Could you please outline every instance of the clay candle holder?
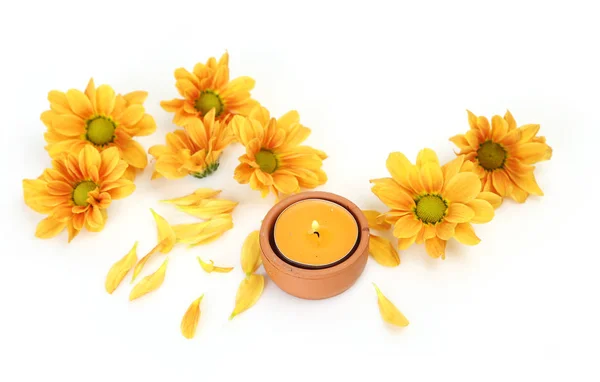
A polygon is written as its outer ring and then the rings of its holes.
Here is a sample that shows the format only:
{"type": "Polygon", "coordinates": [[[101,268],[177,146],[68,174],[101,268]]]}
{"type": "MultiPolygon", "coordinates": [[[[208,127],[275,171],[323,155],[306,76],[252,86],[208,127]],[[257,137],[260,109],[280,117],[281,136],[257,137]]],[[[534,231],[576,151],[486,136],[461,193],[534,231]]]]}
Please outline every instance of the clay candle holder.
{"type": "Polygon", "coordinates": [[[276,204],[267,214],[263,221],[260,231],[260,243],[263,265],[268,275],[282,290],[296,297],[307,299],[324,299],[340,294],[352,286],[364,269],[368,256],[369,229],[366,217],[355,204],[338,195],[324,192],[304,192],[289,197],[276,204]]]}

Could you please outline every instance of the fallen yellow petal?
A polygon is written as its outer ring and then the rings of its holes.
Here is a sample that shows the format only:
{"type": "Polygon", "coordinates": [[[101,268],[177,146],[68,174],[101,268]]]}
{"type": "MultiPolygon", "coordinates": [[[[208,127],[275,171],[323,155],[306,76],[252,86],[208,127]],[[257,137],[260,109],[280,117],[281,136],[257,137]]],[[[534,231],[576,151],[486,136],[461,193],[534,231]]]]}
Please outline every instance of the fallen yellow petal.
{"type": "Polygon", "coordinates": [[[206,244],[218,238],[225,232],[233,227],[233,223],[231,214],[222,214],[206,222],[187,224],[183,224],[172,226],[176,236],[177,242],[187,244],[191,246],[206,244]]]}
{"type": "Polygon", "coordinates": [[[264,278],[262,275],[252,274],[246,276],[246,278],[241,282],[236,295],[236,300],[234,309],[229,318],[231,320],[237,315],[245,311],[254,305],[260,297],[264,288],[264,278]]]}
{"type": "Polygon", "coordinates": [[[200,201],[198,205],[184,206],[177,206],[178,209],[184,212],[204,220],[208,220],[213,218],[218,215],[231,213],[235,208],[238,204],[238,202],[222,199],[207,199],[200,201]]]}
{"type": "Polygon", "coordinates": [[[150,209],[153,215],[157,225],[158,242],[162,243],[160,251],[165,254],[170,252],[175,244],[176,240],[176,236],[174,231],[172,227],[163,217],[158,214],[152,209],[150,209]]]}
{"type": "Polygon", "coordinates": [[[262,262],[259,241],[259,231],[257,230],[250,233],[245,240],[242,247],[241,256],[241,262],[242,270],[248,275],[254,273],[260,266],[262,262]]]}
{"type": "Polygon", "coordinates": [[[125,256],[115,263],[113,265],[110,269],[107,275],[105,283],[105,288],[108,293],[112,294],[120,284],[129,271],[133,268],[137,261],[137,248],[138,242],[136,241],[134,245],[130,251],[125,256]]]}
{"type": "Polygon", "coordinates": [[[376,230],[385,231],[390,229],[391,225],[384,220],[384,214],[374,210],[362,210],[368,222],[369,228],[376,230]]]}
{"type": "Polygon", "coordinates": [[[400,265],[400,259],[398,253],[394,248],[391,242],[384,238],[371,234],[369,241],[369,252],[375,261],[384,266],[390,267],[394,267],[400,265]]]}
{"type": "Polygon", "coordinates": [[[403,314],[395,307],[393,303],[386,298],[379,289],[375,283],[373,283],[377,293],[378,300],[378,304],[381,316],[384,321],[390,324],[402,327],[408,326],[409,322],[403,314]]]}
{"type": "Polygon", "coordinates": [[[234,267],[222,267],[214,266],[214,261],[210,259],[210,263],[208,263],[204,262],[198,255],[197,259],[202,269],[208,273],[214,272],[221,273],[227,273],[234,269],[232,268],[234,267]]]}
{"type": "Polygon", "coordinates": [[[130,293],[129,300],[131,301],[138,298],[159,288],[162,284],[164,280],[168,262],[167,258],[163,263],[159,268],[159,269],[152,274],[145,277],[137,284],[133,288],[130,293]]]}
{"type": "Polygon", "coordinates": [[[201,295],[198,299],[194,300],[188,308],[182,319],[180,328],[182,334],[185,338],[190,339],[194,337],[201,313],[200,308],[200,304],[204,295],[201,295]]]}
{"type": "Polygon", "coordinates": [[[162,200],[162,202],[174,204],[180,206],[188,206],[195,205],[205,199],[212,198],[220,194],[222,190],[215,190],[207,188],[200,188],[195,191],[191,194],[182,197],[166,200],[162,200]]]}
{"type": "Polygon", "coordinates": [[[139,260],[135,266],[132,277],[131,282],[132,284],[134,281],[142,270],[146,263],[155,253],[159,251],[159,250],[163,244],[162,242],[158,244],[152,249],[152,250],[141,259],[139,260]]]}

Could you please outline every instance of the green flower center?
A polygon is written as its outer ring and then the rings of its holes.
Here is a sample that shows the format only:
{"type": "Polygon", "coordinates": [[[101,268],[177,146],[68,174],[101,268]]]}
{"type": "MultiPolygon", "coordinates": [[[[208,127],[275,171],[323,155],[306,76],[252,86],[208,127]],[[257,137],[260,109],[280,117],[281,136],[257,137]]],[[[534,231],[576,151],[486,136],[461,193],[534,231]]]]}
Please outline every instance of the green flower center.
{"type": "Polygon", "coordinates": [[[416,202],[416,206],[415,213],[420,220],[424,223],[429,224],[434,224],[439,222],[443,219],[446,214],[448,207],[446,203],[441,196],[437,195],[428,194],[419,198],[416,202]]]}
{"type": "Polygon", "coordinates": [[[76,205],[81,206],[88,206],[89,204],[87,201],[88,197],[88,193],[96,189],[97,185],[91,181],[83,181],[76,186],[73,192],[73,200],[76,205]]]}
{"type": "Polygon", "coordinates": [[[205,116],[211,109],[215,108],[215,117],[217,117],[223,112],[224,106],[222,101],[219,95],[210,90],[206,90],[201,93],[199,97],[195,102],[195,108],[205,116]]]}
{"type": "Polygon", "coordinates": [[[477,152],[477,158],[480,164],[484,169],[488,171],[492,171],[503,167],[507,156],[507,151],[499,144],[491,141],[487,141],[481,144],[477,152]]]}
{"type": "Polygon", "coordinates": [[[257,164],[259,165],[261,170],[267,173],[271,174],[276,170],[278,166],[278,162],[275,154],[270,151],[262,149],[255,156],[257,164]]]}
{"type": "Polygon", "coordinates": [[[115,137],[114,133],[116,128],[116,127],[113,121],[105,117],[96,117],[96,118],[89,120],[87,124],[87,131],[86,136],[87,140],[91,142],[96,145],[104,145],[109,143],[113,141],[115,137]]]}

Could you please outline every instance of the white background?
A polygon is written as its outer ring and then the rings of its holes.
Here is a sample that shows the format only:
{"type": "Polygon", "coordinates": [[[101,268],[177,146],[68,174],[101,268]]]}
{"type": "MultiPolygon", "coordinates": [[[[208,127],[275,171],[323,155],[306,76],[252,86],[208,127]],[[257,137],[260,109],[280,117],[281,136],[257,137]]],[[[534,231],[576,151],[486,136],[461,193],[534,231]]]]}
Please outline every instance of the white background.
{"type": "MultiPolygon", "coordinates": [[[[341,381],[354,375],[362,380],[437,381],[545,380],[598,381],[598,272],[598,118],[600,75],[598,11],[582,2],[518,1],[381,2],[237,1],[90,2],[86,1],[4,1],[0,7],[0,60],[2,249],[0,261],[0,381],[109,381],[324,380],[341,381]],[[206,180],[150,181],[151,164],[138,179],[135,194],[110,206],[108,224],[101,234],[83,233],[68,245],[65,233],[52,240],[34,239],[36,223],[43,218],[23,204],[21,179],[37,177],[48,164],[40,114],[48,108],[47,91],[85,88],[90,76],[122,93],[140,89],[150,92],[145,108],[157,119],[157,133],[139,140],[146,148],[164,141],[164,134],[176,128],[158,102],[177,96],[172,72],[228,51],[232,78],[246,74],[256,79],[255,97],[277,116],[291,109],[299,110],[302,122],[314,131],[307,142],[331,155],[324,165],[330,181],[321,189],[342,194],[364,208],[383,208],[369,188],[369,178],[387,176],[385,161],[390,151],[402,151],[413,160],[424,146],[436,150],[444,162],[454,157],[450,136],[468,130],[466,109],[490,117],[510,109],[519,124],[538,123],[554,150],[553,160],[539,164],[535,175],[546,195],[519,205],[507,200],[491,223],[475,227],[483,242],[473,248],[449,243],[445,262],[428,258],[422,245],[401,253],[402,265],[389,269],[370,261],[359,281],[346,293],[325,301],[304,301],[288,296],[270,281],[257,305],[232,321],[227,320],[242,273],[238,259],[242,241],[274,203],[231,178],[242,148],[236,145],[226,149],[219,172],[206,180]],[[163,288],[130,304],[128,282],[111,295],[104,292],[104,278],[110,266],[138,240],[140,257],[157,242],[150,207],[174,223],[196,221],[157,200],[185,195],[200,186],[224,189],[223,196],[241,202],[234,214],[234,229],[212,244],[188,250],[182,245],[173,250],[163,288]],[[380,318],[371,282],[375,282],[411,321],[407,328],[396,330],[385,325],[380,318]],[[198,334],[192,341],[180,336],[179,322],[190,301],[205,292],[198,334]],[[205,274],[195,261],[197,255],[237,268],[229,274],[205,274]]],[[[159,266],[162,257],[149,262],[146,273],[159,266]]]]}

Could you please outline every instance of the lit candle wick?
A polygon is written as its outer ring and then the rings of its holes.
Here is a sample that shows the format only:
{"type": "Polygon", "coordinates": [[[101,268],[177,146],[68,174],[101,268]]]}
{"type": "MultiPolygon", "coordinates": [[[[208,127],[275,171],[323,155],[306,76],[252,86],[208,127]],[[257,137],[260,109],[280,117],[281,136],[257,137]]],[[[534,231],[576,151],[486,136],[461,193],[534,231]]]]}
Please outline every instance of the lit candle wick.
{"type": "Polygon", "coordinates": [[[314,234],[316,234],[320,239],[320,235],[318,231],[319,227],[319,225],[318,221],[314,220],[312,222],[312,230],[314,234]]]}

